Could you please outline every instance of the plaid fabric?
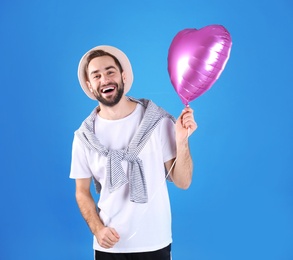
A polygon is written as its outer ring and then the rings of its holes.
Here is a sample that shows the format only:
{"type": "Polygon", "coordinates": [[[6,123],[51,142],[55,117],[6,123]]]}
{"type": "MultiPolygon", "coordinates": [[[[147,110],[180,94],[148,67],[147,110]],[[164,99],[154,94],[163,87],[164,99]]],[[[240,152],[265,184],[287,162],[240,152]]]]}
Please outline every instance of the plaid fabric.
{"type": "MultiPolygon", "coordinates": [[[[138,203],[144,203],[148,202],[147,188],[142,161],[138,156],[141,151],[149,139],[153,131],[162,119],[168,117],[175,123],[175,118],[149,100],[143,99],[138,100],[130,97],[127,98],[142,105],[146,108],[145,113],[140,125],[130,143],[125,149],[117,150],[112,150],[104,147],[94,133],[94,123],[99,107],[95,108],[89,116],[89,117],[84,120],[80,128],[75,132],[76,136],[80,139],[87,148],[96,151],[101,155],[107,157],[107,186],[110,192],[111,193],[118,189],[123,185],[129,182],[130,192],[130,201],[138,203]],[[129,178],[123,170],[121,163],[123,161],[127,161],[129,168],[129,178]]],[[[94,178],[97,192],[100,193],[101,185],[94,178]]]]}

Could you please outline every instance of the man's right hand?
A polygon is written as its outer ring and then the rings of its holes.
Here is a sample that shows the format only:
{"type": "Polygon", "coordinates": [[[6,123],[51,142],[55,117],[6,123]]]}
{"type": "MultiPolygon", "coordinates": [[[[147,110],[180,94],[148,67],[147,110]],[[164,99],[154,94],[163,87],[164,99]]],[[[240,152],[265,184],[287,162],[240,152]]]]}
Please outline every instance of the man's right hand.
{"type": "Polygon", "coordinates": [[[95,235],[96,238],[100,246],[107,249],[114,247],[115,244],[119,241],[120,237],[119,235],[114,228],[106,227],[102,227],[95,235]]]}

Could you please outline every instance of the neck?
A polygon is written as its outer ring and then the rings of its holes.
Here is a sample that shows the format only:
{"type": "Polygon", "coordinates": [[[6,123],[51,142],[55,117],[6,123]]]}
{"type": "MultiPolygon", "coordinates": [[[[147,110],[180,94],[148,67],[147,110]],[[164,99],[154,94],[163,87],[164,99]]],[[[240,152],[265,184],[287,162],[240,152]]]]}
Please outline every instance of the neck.
{"type": "Polygon", "coordinates": [[[99,114],[102,118],[109,120],[116,120],[121,119],[127,116],[133,112],[136,106],[136,103],[132,101],[131,101],[125,96],[123,96],[119,102],[119,103],[112,107],[106,106],[100,103],[99,105],[100,109],[99,114]]]}

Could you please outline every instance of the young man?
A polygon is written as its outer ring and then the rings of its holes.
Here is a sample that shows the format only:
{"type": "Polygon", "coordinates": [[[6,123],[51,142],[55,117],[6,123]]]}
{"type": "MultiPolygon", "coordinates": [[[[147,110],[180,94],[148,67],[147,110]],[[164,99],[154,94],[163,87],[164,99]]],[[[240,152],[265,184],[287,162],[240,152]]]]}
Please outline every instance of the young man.
{"type": "Polygon", "coordinates": [[[78,71],[79,81],[83,90],[91,99],[98,100],[99,104],[75,133],[72,150],[72,159],[70,177],[76,180],[76,199],[82,215],[94,236],[95,259],[103,260],[112,259],[135,259],[142,260],[151,259],[170,260],[171,241],[171,216],[169,199],[166,182],[166,177],[180,188],[187,189],[192,181],[192,161],[188,145],[188,136],[196,130],[197,126],[194,120],[192,109],[188,108],[184,109],[177,121],[170,115],[151,101],[144,99],[139,100],[126,96],[133,82],[133,75],[131,65],[126,55],[115,47],[107,46],[99,46],[85,53],[79,64],[78,71]],[[100,195],[97,208],[90,191],[90,183],[93,178],[97,191],[100,195]]]}

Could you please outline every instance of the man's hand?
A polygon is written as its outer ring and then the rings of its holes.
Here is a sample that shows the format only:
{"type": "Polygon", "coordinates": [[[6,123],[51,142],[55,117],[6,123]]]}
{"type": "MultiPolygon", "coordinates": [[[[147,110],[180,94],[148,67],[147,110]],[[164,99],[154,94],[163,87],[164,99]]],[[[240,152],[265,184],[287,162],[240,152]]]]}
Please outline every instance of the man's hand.
{"type": "Polygon", "coordinates": [[[177,142],[181,142],[189,136],[197,129],[197,125],[195,121],[194,122],[193,110],[189,107],[184,108],[184,109],[179,117],[176,122],[176,138],[177,142]]]}
{"type": "Polygon", "coordinates": [[[119,241],[120,237],[119,235],[114,228],[106,227],[102,227],[95,235],[98,242],[100,246],[107,249],[111,248],[119,241]]]}

